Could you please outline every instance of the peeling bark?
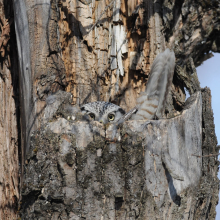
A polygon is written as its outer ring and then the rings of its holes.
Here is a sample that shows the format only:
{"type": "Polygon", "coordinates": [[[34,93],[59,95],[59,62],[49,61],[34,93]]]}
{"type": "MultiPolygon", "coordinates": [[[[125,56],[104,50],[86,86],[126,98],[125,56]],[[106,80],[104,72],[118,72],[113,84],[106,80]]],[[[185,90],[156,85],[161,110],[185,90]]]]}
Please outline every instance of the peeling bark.
{"type": "MultiPolygon", "coordinates": [[[[74,121],[69,121],[62,117],[58,118],[46,115],[48,122],[32,134],[31,149],[27,157],[27,161],[25,166],[24,183],[22,190],[23,201],[22,206],[22,219],[46,218],[57,219],[78,219],[82,218],[89,219],[191,219],[215,219],[215,206],[218,200],[218,181],[217,177],[218,165],[217,156],[210,158],[195,157],[194,154],[201,156],[207,153],[216,153],[216,147],[210,150],[210,146],[216,146],[216,138],[211,131],[213,127],[212,118],[206,118],[202,127],[202,113],[210,115],[210,95],[207,89],[202,92],[203,102],[200,91],[188,99],[185,108],[180,115],[171,119],[166,119],[155,121],[127,121],[118,131],[113,141],[112,137],[115,127],[110,125],[105,128],[99,122],[83,122],[79,114],[74,121]],[[207,123],[211,123],[210,132],[204,132],[207,123]],[[202,145],[202,137],[210,141],[208,147],[205,140],[202,145]],[[212,166],[212,170],[206,169],[212,166]]],[[[46,107],[46,112],[52,111],[57,116],[58,105],[54,104],[46,107]]],[[[69,95],[61,103],[68,103],[69,95]]]]}
{"type": "Polygon", "coordinates": [[[14,218],[19,195],[18,190],[18,159],[20,155],[21,170],[23,177],[21,184],[22,201],[20,213],[23,219],[31,219],[36,217],[58,219],[97,219],[167,219],[215,219],[215,207],[218,201],[218,180],[217,176],[218,162],[216,157],[201,158],[190,156],[190,154],[206,155],[217,152],[210,93],[207,89],[202,90],[202,121],[200,120],[201,100],[198,95],[201,90],[195,67],[211,56],[210,51],[220,52],[219,32],[220,28],[219,18],[220,12],[219,1],[193,0],[168,1],[118,0],[114,1],[108,0],[97,1],[93,0],[42,0],[36,1],[14,0],[14,25],[10,1],[2,0],[0,7],[0,36],[1,66],[0,81],[2,96],[2,134],[4,134],[1,149],[3,161],[0,165],[0,191],[4,198],[1,202],[0,218],[14,218]],[[68,106],[72,104],[80,105],[92,101],[110,101],[128,110],[135,106],[137,97],[145,88],[151,64],[158,53],[167,47],[174,50],[176,57],[176,65],[172,89],[169,94],[165,112],[168,119],[148,122],[126,122],[122,127],[115,143],[108,134],[112,126],[105,130],[98,124],[89,124],[83,121],[77,107],[70,113],[74,116],[69,118],[68,106]],[[50,94],[60,95],[59,102],[51,100],[46,105],[46,99],[50,94]],[[185,88],[190,92],[192,104],[187,105],[185,102],[185,88]],[[194,112],[195,117],[189,116],[186,112],[194,112]],[[175,166],[174,157],[179,163],[175,166]],[[161,137],[162,146],[157,138],[161,137]],[[183,145],[178,141],[182,139],[183,145]]]}
{"type": "Polygon", "coordinates": [[[6,4],[5,1],[0,1],[0,53],[1,51],[0,60],[0,102],[1,106],[0,111],[0,219],[17,219],[18,203],[20,198],[19,185],[19,149],[20,145],[19,102],[18,72],[18,67],[16,46],[14,26],[12,20],[13,18],[12,1],[7,1],[11,4],[6,4]]]}
{"type": "Polygon", "coordinates": [[[26,100],[22,105],[25,113],[23,117],[26,133],[25,142],[27,150],[30,132],[38,128],[42,110],[45,105],[45,98],[50,94],[60,90],[65,90],[73,94],[73,104],[82,104],[96,100],[110,101],[128,110],[135,106],[135,101],[140,92],[144,90],[150,67],[156,55],[167,47],[174,49],[177,60],[172,92],[174,99],[171,94],[167,106],[167,112],[168,116],[174,115],[175,110],[182,110],[185,99],[185,92],[184,87],[192,94],[200,89],[195,67],[201,63],[210,50],[218,52],[220,47],[218,38],[219,26],[218,17],[219,13],[218,1],[201,1],[185,0],[172,2],[168,1],[134,1],[128,2],[123,0],[111,1],[67,1],[49,0],[36,3],[32,1],[14,1],[16,30],[19,51],[21,71],[21,79],[25,79],[21,86],[26,100]]]}

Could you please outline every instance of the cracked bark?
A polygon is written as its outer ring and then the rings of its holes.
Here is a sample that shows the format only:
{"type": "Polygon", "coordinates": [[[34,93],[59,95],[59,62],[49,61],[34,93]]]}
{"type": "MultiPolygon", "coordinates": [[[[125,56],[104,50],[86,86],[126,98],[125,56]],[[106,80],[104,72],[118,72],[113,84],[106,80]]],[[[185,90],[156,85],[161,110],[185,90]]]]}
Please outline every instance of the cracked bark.
{"type": "MultiPolygon", "coordinates": [[[[214,131],[213,116],[211,108],[211,95],[208,89],[202,89],[202,105],[198,104],[200,87],[195,67],[211,56],[211,51],[220,52],[219,27],[219,1],[196,1],[191,0],[171,1],[134,1],[116,0],[100,18],[102,13],[111,2],[107,0],[100,1],[90,0],[79,1],[39,0],[41,1],[14,0],[14,18],[10,1],[1,0],[1,33],[0,44],[2,69],[0,76],[3,94],[2,103],[9,99],[12,106],[3,106],[2,111],[8,113],[3,119],[8,122],[8,128],[2,123],[2,133],[10,131],[13,137],[5,135],[2,143],[15,142],[3,158],[16,158],[11,162],[0,164],[2,182],[7,179],[10,193],[4,196],[13,202],[2,202],[1,207],[15,207],[1,209],[1,217],[14,216],[19,197],[18,190],[18,159],[20,154],[21,171],[23,175],[20,185],[22,200],[20,215],[24,219],[40,218],[45,219],[84,219],[157,219],[215,219],[215,207],[218,201],[217,157],[198,158],[189,156],[188,153],[205,155],[218,153],[217,143],[214,131]],[[157,54],[167,47],[173,49],[176,56],[176,65],[172,88],[166,104],[166,119],[154,121],[144,127],[144,122],[127,122],[117,131],[117,142],[108,142],[112,128],[103,128],[99,125],[81,122],[81,115],[76,114],[69,125],[68,112],[64,112],[65,102],[78,105],[92,101],[100,100],[113,102],[128,110],[134,107],[136,98],[145,88],[150,67],[157,54]],[[72,97],[64,92],[52,106],[45,103],[46,97],[60,90],[72,93],[72,97]],[[197,116],[202,111],[202,122],[196,117],[190,117],[194,123],[186,122],[189,117],[186,112],[192,112],[192,106],[197,106],[197,116]],[[193,163],[192,169],[184,169],[173,161],[174,157],[180,165],[193,163]],[[185,103],[185,88],[191,94],[191,103],[185,103]],[[196,146],[197,153],[187,148],[189,139],[196,146]],[[179,135],[183,140],[183,145],[179,145],[175,137],[179,135]],[[45,119],[45,114],[49,117],[55,114],[57,118],[45,119]],[[184,139],[190,131],[193,135],[188,139],[184,139]],[[6,23],[6,18],[10,23],[10,33],[6,23]],[[203,132],[200,140],[199,128],[203,132]],[[14,119],[8,120],[10,113],[14,119]],[[198,175],[191,174],[194,169],[198,175]],[[91,30],[92,25],[96,22],[96,26],[91,30]],[[190,172],[190,179],[185,173],[190,172]],[[7,171],[6,167],[13,167],[7,171]],[[55,106],[60,106],[58,111],[55,106]]],[[[3,183],[2,193],[6,187],[3,183]]]]}

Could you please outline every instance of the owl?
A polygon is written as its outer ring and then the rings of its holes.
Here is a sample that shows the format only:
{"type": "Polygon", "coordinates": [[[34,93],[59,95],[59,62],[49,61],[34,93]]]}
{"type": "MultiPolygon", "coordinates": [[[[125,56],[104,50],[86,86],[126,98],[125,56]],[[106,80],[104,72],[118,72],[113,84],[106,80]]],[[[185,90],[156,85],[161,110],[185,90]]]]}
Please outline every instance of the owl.
{"type": "Polygon", "coordinates": [[[98,121],[103,124],[121,122],[131,117],[132,120],[148,120],[156,118],[161,118],[163,115],[165,103],[171,86],[174,72],[175,62],[175,57],[174,52],[173,52],[168,49],[158,55],[154,61],[152,65],[147,84],[145,92],[141,93],[137,100],[135,108],[127,113],[119,106],[112,103],[101,101],[84,104],[81,108],[82,113],[87,115],[93,120],[98,121]]]}
{"type": "Polygon", "coordinates": [[[112,103],[101,101],[96,101],[98,102],[93,102],[86,104],[81,107],[81,111],[83,114],[87,114],[92,120],[98,121],[101,123],[105,124],[115,122],[119,120],[125,113],[125,112],[121,107],[116,105],[112,103]]]}

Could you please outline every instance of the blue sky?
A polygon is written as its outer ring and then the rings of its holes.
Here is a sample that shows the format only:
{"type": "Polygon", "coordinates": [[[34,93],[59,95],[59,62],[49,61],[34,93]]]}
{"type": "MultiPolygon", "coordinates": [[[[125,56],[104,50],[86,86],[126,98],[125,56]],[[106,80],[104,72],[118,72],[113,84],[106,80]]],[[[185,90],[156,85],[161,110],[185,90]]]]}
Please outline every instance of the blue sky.
{"type": "MultiPolygon", "coordinates": [[[[214,114],[215,131],[218,140],[218,144],[220,144],[220,110],[219,112],[220,106],[220,53],[214,53],[214,57],[210,58],[197,68],[197,72],[199,79],[201,87],[203,88],[207,86],[211,89],[212,101],[212,107],[214,114]]],[[[219,203],[216,209],[217,213],[216,220],[220,219],[220,205],[219,203]]],[[[220,173],[218,173],[218,177],[220,178],[220,173]]]]}

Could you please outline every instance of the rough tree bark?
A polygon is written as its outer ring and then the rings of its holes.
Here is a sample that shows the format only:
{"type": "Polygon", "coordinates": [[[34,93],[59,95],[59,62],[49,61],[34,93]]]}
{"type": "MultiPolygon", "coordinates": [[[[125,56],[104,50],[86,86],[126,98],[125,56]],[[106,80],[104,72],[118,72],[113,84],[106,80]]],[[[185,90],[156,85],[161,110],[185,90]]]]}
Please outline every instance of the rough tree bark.
{"type": "MultiPolygon", "coordinates": [[[[200,92],[191,97],[181,115],[168,120],[146,121],[127,121],[112,140],[112,133],[115,127],[109,126],[105,131],[103,127],[98,121],[91,124],[81,121],[76,118],[76,122],[69,121],[64,118],[54,120],[46,114],[47,123],[33,134],[31,141],[31,149],[27,157],[27,163],[24,176],[24,186],[22,190],[23,200],[22,218],[27,219],[50,217],[54,219],[162,219],[193,219],[196,215],[196,211],[201,208],[197,203],[200,194],[199,190],[200,180],[202,176],[202,158],[193,155],[202,156],[202,101],[200,92]]],[[[55,103],[46,107],[47,112],[59,107],[55,103]]],[[[205,210],[205,214],[209,215],[210,211],[205,210]]]]}
{"type": "Polygon", "coordinates": [[[20,133],[19,122],[19,97],[18,72],[16,42],[15,34],[13,26],[13,14],[12,1],[7,1],[1,0],[0,3],[0,102],[1,106],[0,111],[0,219],[16,219],[18,207],[19,195],[19,157],[18,153],[21,149],[19,148],[20,144],[19,131],[20,133]]]}
{"type": "MultiPolygon", "coordinates": [[[[11,29],[15,26],[17,50],[14,46],[10,53],[5,51],[6,45],[15,45],[15,40],[12,36],[9,41],[5,40],[3,25],[1,35],[1,52],[4,66],[7,60],[6,53],[14,62],[7,76],[11,76],[13,83],[9,87],[17,96],[18,92],[17,79],[14,75],[19,60],[19,78],[20,114],[14,115],[9,130],[15,133],[14,138],[4,137],[5,142],[15,140],[16,153],[10,151],[6,157],[16,156],[10,166],[15,163],[13,171],[1,174],[4,178],[10,175],[16,179],[14,189],[18,190],[18,144],[20,140],[21,164],[22,179],[20,183],[22,202],[20,214],[23,219],[66,219],[180,219],[215,219],[215,207],[218,201],[217,157],[196,157],[218,152],[211,108],[210,93],[208,89],[202,90],[202,101],[195,67],[211,56],[210,51],[220,52],[220,24],[219,20],[220,12],[219,1],[202,1],[184,0],[178,1],[104,0],[100,1],[90,0],[40,0],[36,1],[14,0],[14,22],[11,29]],[[68,103],[79,105],[91,101],[101,100],[113,102],[128,110],[134,107],[136,98],[145,88],[150,67],[157,54],[167,47],[173,49],[176,56],[176,65],[172,89],[166,105],[166,120],[151,121],[149,125],[145,122],[126,122],[117,132],[117,139],[113,141],[109,135],[113,128],[82,122],[80,114],[75,114],[72,121],[68,123],[68,115],[63,108],[68,103]],[[45,98],[60,90],[67,91],[57,93],[57,100],[46,106],[45,98]],[[191,95],[190,103],[185,104],[185,88],[191,95]],[[17,135],[21,126],[21,139],[17,135]]],[[[12,11],[5,11],[11,1],[3,1],[1,14],[12,17],[12,11]]],[[[1,85],[12,82],[3,81],[1,85]]],[[[18,198],[17,190],[13,195],[18,198]]],[[[2,102],[9,99],[5,96],[2,102]]],[[[14,105],[12,112],[17,109],[14,105]]],[[[15,100],[10,105],[19,101],[15,100]]],[[[2,211],[3,215],[8,211],[2,211]]]]}

